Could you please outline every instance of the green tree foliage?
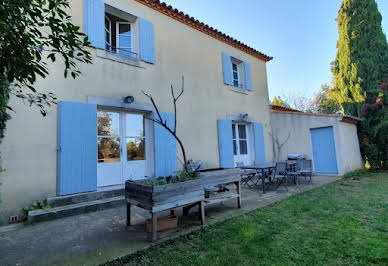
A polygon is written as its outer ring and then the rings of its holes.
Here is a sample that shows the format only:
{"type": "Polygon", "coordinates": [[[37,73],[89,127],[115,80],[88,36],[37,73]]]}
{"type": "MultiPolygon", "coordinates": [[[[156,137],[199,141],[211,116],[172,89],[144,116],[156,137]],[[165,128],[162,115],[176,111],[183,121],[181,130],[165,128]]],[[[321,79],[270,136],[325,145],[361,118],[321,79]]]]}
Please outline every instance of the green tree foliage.
{"type": "Polygon", "coordinates": [[[69,0],[1,0],[0,9],[0,82],[1,86],[0,101],[0,138],[3,137],[6,121],[11,117],[7,113],[7,104],[10,94],[27,101],[31,105],[38,106],[42,115],[46,115],[45,106],[56,104],[56,96],[50,92],[46,93],[40,92],[34,85],[37,77],[45,78],[49,73],[48,63],[56,61],[57,57],[61,58],[64,64],[64,74],[65,78],[70,74],[74,79],[81,73],[77,68],[77,63],[91,63],[91,55],[84,47],[89,44],[87,37],[79,31],[79,27],[72,24],[71,18],[67,13],[69,9],[69,0]]]}
{"type": "Polygon", "coordinates": [[[363,118],[359,131],[361,152],[372,168],[379,169],[388,167],[388,111],[386,106],[388,102],[388,81],[383,82],[384,78],[388,78],[388,46],[386,38],[382,30],[381,23],[382,17],[378,10],[375,0],[343,0],[337,17],[339,35],[336,58],[332,65],[333,79],[333,88],[329,96],[337,101],[341,108],[343,113],[363,118]]]}
{"type": "Polygon", "coordinates": [[[333,114],[341,112],[341,108],[337,101],[332,96],[332,89],[330,86],[326,85],[322,85],[320,91],[316,94],[315,95],[312,102],[310,111],[313,113],[318,113],[333,114]]]}
{"type": "Polygon", "coordinates": [[[364,119],[359,127],[360,145],[361,150],[364,156],[368,161],[370,163],[371,167],[375,169],[388,168],[388,110],[387,106],[388,102],[388,79],[381,84],[378,88],[367,93],[366,103],[362,105],[361,112],[361,117],[364,119]]]}
{"type": "Polygon", "coordinates": [[[270,104],[272,105],[279,106],[283,107],[290,108],[289,104],[279,96],[275,96],[271,102],[270,100],[270,104]]]}
{"type": "Polygon", "coordinates": [[[334,77],[334,83],[333,92],[344,113],[356,116],[360,116],[360,106],[366,99],[366,92],[376,89],[386,76],[388,57],[388,51],[386,39],[381,26],[382,17],[378,10],[375,0],[343,0],[339,10],[337,20],[338,24],[339,38],[337,45],[337,53],[336,58],[332,65],[332,70],[334,77]]]}

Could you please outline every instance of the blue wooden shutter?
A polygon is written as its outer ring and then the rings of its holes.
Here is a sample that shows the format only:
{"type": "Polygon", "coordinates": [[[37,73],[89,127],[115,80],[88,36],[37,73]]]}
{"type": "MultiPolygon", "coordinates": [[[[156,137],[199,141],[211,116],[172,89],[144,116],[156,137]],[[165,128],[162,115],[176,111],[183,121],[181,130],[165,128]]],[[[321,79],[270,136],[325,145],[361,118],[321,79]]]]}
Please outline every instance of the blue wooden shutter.
{"type": "Polygon", "coordinates": [[[247,90],[251,91],[252,89],[251,71],[251,68],[249,63],[245,62],[244,63],[245,82],[245,86],[247,90]]]}
{"type": "Polygon", "coordinates": [[[225,168],[233,168],[234,166],[233,140],[232,131],[232,121],[230,120],[219,120],[217,121],[218,131],[218,139],[219,149],[220,163],[220,167],[225,168]]]}
{"type": "Polygon", "coordinates": [[[261,163],[265,163],[266,161],[265,146],[264,137],[264,132],[263,127],[261,123],[253,123],[254,138],[255,156],[255,160],[261,162],[261,163]]]}
{"type": "Polygon", "coordinates": [[[105,8],[103,0],[84,0],[84,32],[88,37],[91,45],[97,48],[105,49],[105,8]]]}
{"type": "Polygon", "coordinates": [[[229,85],[233,85],[232,71],[231,56],[225,53],[222,53],[222,62],[223,78],[224,84],[229,85]]]}
{"type": "Polygon", "coordinates": [[[143,18],[139,18],[139,22],[140,42],[140,59],[146,62],[155,64],[155,57],[154,36],[154,27],[153,23],[143,18]]]}
{"type": "Polygon", "coordinates": [[[58,141],[58,195],[62,195],[78,193],[82,192],[93,191],[97,189],[97,106],[92,104],[69,102],[59,102],[58,141]]]}
{"type": "MultiPolygon", "coordinates": [[[[155,170],[155,177],[163,176],[164,177],[172,175],[177,169],[177,163],[176,142],[175,138],[164,128],[160,125],[154,122],[154,148],[155,170]]],[[[167,125],[173,130],[175,115],[171,113],[163,113],[162,111],[161,115],[164,122],[165,118],[167,121],[167,125]]]]}

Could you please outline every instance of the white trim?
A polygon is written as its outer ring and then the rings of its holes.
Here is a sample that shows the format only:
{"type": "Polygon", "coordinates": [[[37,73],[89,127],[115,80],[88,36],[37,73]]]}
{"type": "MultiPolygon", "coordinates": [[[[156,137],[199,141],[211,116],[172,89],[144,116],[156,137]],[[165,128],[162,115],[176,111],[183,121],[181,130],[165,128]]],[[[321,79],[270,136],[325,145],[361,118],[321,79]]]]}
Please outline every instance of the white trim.
{"type": "Polygon", "coordinates": [[[116,46],[118,49],[118,51],[116,53],[120,55],[120,44],[119,40],[120,36],[129,37],[130,37],[130,43],[131,41],[130,47],[122,47],[128,49],[130,53],[134,53],[133,44],[132,27],[133,23],[129,22],[119,21],[120,22],[116,22],[116,46]],[[128,35],[124,34],[120,34],[119,31],[120,24],[127,25],[131,26],[130,27],[130,34],[128,35]]]}
{"type": "Polygon", "coordinates": [[[120,3],[116,0],[104,0],[104,3],[122,11],[126,13],[128,13],[138,17],[144,17],[144,16],[143,12],[139,12],[138,10],[135,10],[130,7],[127,5],[120,3]]]}
{"type": "MultiPolygon", "coordinates": [[[[108,33],[109,35],[109,42],[106,41],[108,40],[105,40],[105,43],[108,44],[110,49],[108,50],[111,51],[112,45],[112,40],[111,36],[112,30],[111,26],[112,28],[112,23],[108,16],[105,15],[105,20],[106,18],[109,22],[109,28],[108,32],[106,26],[105,24],[105,32],[106,34],[108,33]]],[[[105,34],[105,39],[106,37],[106,36],[105,34]]]]}
{"type": "Polygon", "coordinates": [[[129,65],[141,68],[146,68],[147,64],[139,59],[138,58],[134,58],[128,57],[104,50],[100,49],[96,49],[96,56],[102,58],[129,65]]]}
{"type": "Polygon", "coordinates": [[[125,111],[130,112],[153,112],[154,110],[152,104],[146,103],[134,102],[130,104],[127,104],[123,102],[123,98],[126,96],[126,95],[121,98],[108,98],[92,96],[87,96],[87,102],[91,104],[96,104],[102,107],[106,107],[121,108],[125,109],[125,111]]]}

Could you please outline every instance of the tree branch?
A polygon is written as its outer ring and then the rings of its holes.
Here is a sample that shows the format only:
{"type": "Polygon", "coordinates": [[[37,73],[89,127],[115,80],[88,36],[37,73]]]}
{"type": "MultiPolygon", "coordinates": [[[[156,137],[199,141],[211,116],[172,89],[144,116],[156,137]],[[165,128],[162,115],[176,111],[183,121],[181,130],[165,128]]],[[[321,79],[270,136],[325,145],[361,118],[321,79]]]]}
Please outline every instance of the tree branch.
{"type": "Polygon", "coordinates": [[[173,99],[174,109],[174,127],[172,130],[167,124],[167,119],[163,120],[160,113],[158,108],[151,94],[149,94],[143,91],[142,92],[151,102],[154,108],[157,115],[157,118],[147,117],[144,118],[147,119],[156,123],[160,125],[164,128],[171,134],[172,134],[178,143],[181,149],[183,157],[184,165],[184,172],[181,176],[182,181],[184,178],[184,173],[188,172],[187,165],[186,153],[182,142],[178,136],[176,134],[177,114],[177,110],[176,103],[178,100],[182,95],[184,91],[184,78],[182,75],[182,87],[181,91],[177,97],[175,97],[174,89],[172,85],[171,86],[171,94],[173,99]]]}

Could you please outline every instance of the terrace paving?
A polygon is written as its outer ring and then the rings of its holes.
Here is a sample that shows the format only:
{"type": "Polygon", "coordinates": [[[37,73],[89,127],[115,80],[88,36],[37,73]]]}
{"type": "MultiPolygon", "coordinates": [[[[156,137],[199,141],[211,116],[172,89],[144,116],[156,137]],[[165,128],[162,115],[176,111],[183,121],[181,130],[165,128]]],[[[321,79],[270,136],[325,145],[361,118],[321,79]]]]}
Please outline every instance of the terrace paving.
{"type": "MultiPolygon", "coordinates": [[[[147,235],[145,231],[145,219],[150,218],[149,212],[134,206],[132,213],[133,226],[126,227],[126,206],[121,206],[115,208],[65,218],[31,225],[11,226],[0,228],[0,265],[96,265],[118,257],[123,256],[152,245],[147,239],[147,235]]],[[[250,189],[243,186],[242,195],[242,208],[238,210],[236,198],[227,201],[206,207],[206,224],[212,224],[266,206],[298,193],[339,180],[338,176],[314,176],[312,184],[302,182],[301,186],[290,185],[287,192],[282,186],[277,191],[271,190],[263,195],[260,188],[250,189]]],[[[179,228],[170,231],[159,233],[162,242],[200,228],[200,224],[196,212],[198,208],[193,208],[187,217],[181,216],[181,209],[176,212],[179,217],[179,228]]]]}

